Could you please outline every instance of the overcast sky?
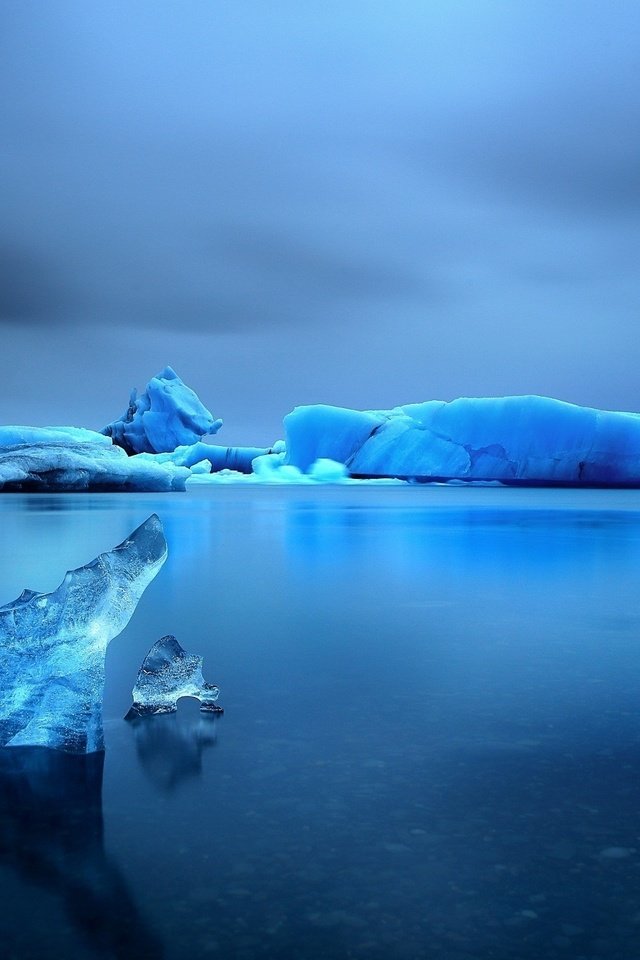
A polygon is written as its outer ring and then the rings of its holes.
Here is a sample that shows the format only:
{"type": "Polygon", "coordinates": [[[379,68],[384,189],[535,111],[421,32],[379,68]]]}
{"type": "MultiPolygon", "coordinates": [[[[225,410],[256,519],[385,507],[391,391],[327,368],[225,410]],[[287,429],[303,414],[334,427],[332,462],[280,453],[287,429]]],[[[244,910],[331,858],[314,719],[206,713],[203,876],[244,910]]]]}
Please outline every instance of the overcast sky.
{"type": "Polygon", "coordinates": [[[281,435],[281,417],[296,404],[326,402],[368,409],[433,398],[538,393],[605,408],[639,410],[640,310],[640,5],[634,0],[418,0],[414,2],[190,0],[0,0],[0,330],[3,360],[0,422],[102,426],[124,410],[129,393],[169,362],[225,424],[218,441],[267,443],[281,435]]]}

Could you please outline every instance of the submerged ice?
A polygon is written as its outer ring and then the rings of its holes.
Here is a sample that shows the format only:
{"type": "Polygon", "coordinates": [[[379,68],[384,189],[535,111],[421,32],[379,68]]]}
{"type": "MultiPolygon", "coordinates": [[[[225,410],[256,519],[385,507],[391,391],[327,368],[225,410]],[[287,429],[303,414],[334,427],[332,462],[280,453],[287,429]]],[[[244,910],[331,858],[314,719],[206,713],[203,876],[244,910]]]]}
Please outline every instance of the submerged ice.
{"type": "Polygon", "coordinates": [[[305,473],[316,460],[326,458],[344,464],[352,476],[413,478],[441,480],[497,480],[501,482],[599,484],[640,484],[640,415],[597,410],[539,396],[463,399],[450,402],[436,401],[408,405],[385,411],[357,411],[322,405],[298,407],[285,418],[287,463],[305,473]]]}
{"type": "Polygon", "coordinates": [[[154,513],[113,551],[102,554],[85,566],[67,573],[59,587],[49,595],[26,589],[15,601],[0,608],[0,746],[47,746],[78,753],[87,753],[103,749],[102,708],[106,651],[109,642],[123,630],[129,621],[144,590],[158,572],[167,557],[167,546],[159,518],[154,513]]]}
{"type": "Polygon", "coordinates": [[[125,718],[130,720],[147,715],[169,713],[177,710],[178,700],[183,697],[191,697],[200,701],[202,711],[222,712],[222,708],[216,704],[219,693],[218,686],[205,682],[202,671],[203,657],[187,654],[173,635],[166,635],[156,642],[147,655],[141,665],[133,692],[133,704],[125,718]]]}

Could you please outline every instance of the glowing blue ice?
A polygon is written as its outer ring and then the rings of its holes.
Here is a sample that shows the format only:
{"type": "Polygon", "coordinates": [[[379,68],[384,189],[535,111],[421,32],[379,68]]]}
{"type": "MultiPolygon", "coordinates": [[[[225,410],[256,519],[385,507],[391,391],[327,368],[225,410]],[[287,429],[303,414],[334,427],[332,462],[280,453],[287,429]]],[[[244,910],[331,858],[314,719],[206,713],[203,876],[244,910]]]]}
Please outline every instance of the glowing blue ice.
{"type": "Polygon", "coordinates": [[[593,484],[640,484],[640,414],[601,411],[537,396],[500,398],[460,399],[451,402],[433,401],[403,406],[387,411],[356,411],[321,405],[298,407],[285,418],[287,463],[306,473],[315,460],[327,458],[344,464],[352,476],[418,478],[423,479],[498,480],[503,482],[593,484]]]}
{"type": "Polygon", "coordinates": [[[49,595],[25,590],[18,599],[0,609],[0,746],[46,746],[77,753],[87,753],[103,749],[102,706],[106,650],[109,642],[123,630],[129,621],[145,588],[155,576],[166,559],[167,547],[159,518],[153,514],[121,544],[85,566],[66,574],[60,586],[49,595]]]}
{"type": "Polygon", "coordinates": [[[111,438],[129,454],[170,452],[182,445],[190,445],[200,440],[202,436],[216,433],[223,421],[214,418],[191,389],[187,387],[171,367],[167,367],[149,381],[144,392],[138,396],[136,389],[132,391],[128,408],[122,416],[105,427],[102,432],[111,438]]]}
{"type": "Polygon", "coordinates": [[[156,642],[147,655],[139,671],[133,693],[133,703],[126,718],[130,720],[147,715],[169,713],[176,711],[179,698],[192,697],[200,701],[202,711],[219,713],[223,711],[216,703],[219,693],[218,687],[205,681],[202,672],[203,659],[199,656],[187,654],[173,635],[166,635],[156,642]]]}

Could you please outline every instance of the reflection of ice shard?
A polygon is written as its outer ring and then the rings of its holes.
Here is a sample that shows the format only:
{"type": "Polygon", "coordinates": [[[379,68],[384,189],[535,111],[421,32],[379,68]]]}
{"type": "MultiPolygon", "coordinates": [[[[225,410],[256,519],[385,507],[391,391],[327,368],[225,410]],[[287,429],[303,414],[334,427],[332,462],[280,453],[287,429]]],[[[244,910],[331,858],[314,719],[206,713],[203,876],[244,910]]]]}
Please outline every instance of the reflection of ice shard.
{"type": "Polygon", "coordinates": [[[129,454],[174,451],[178,446],[193,444],[206,434],[215,434],[223,422],[214,418],[191,389],[187,387],[171,367],[167,367],[149,381],[144,392],[138,396],[136,389],[132,391],[128,408],[120,418],[105,427],[102,432],[113,438],[114,442],[125,449],[129,454]]]}
{"type": "Polygon", "coordinates": [[[137,756],[141,766],[149,780],[162,790],[170,792],[187,780],[200,777],[202,773],[202,759],[205,749],[214,746],[217,740],[216,714],[197,712],[195,716],[190,716],[182,709],[178,712],[141,718],[135,716],[131,725],[134,731],[137,756]]]}
{"type": "Polygon", "coordinates": [[[104,755],[74,756],[40,748],[25,747],[0,750],[0,863],[4,870],[11,868],[28,883],[29,897],[11,898],[10,910],[5,899],[2,920],[2,957],[67,957],[76,955],[75,945],[64,926],[55,922],[46,931],[33,928],[33,915],[40,907],[39,889],[45,893],[41,901],[47,916],[55,915],[60,904],[93,958],[104,960],[131,957],[159,960],[164,952],[154,933],[145,923],[117,866],[104,851],[101,799],[104,755]],[[62,926],[62,937],[56,934],[62,926]]]}
{"type": "Polygon", "coordinates": [[[128,623],[145,588],[155,576],[166,558],[167,548],[159,517],[152,515],[119,546],[83,567],[67,573],[61,585],[49,595],[25,590],[17,600],[0,609],[0,746],[40,745],[79,753],[103,750],[102,705],[105,654],[108,644],[128,623]]]}
{"type": "Polygon", "coordinates": [[[411,404],[385,411],[357,411],[322,405],[298,407],[285,418],[287,463],[305,472],[317,458],[329,458],[345,465],[352,476],[434,479],[495,480],[510,483],[636,485],[640,484],[640,414],[601,411],[539,396],[498,398],[463,398],[447,403],[439,401],[411,404]]]}
{"type": "Polygon", "coordinates": [[[131,719],[145,715],[168,713],[177,710],[178,700],[183,697],[192,697],[199,700],[203,711],[222,712],[222,708],[215,703],[219,694],[219,687],[204,681],[202,670],[202,657],[187,654],[173,635],[167,635],[156,642],[147,655],[139,671],[133,693],[133,704],[125,719],[131,719]]]}

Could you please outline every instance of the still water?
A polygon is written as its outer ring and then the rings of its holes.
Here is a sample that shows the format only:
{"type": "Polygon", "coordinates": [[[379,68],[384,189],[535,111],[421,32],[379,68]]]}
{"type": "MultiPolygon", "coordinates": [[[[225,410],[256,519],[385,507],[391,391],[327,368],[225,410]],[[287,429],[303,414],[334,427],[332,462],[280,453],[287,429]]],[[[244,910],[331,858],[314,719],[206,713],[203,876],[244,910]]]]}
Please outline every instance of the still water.
{"type": "Polygon", "coordinates": [[[232,960],[541,960],[634,960],[640,956],[640,495],[632,491],[569,491],[364,485],[308,488],[232,486],[167,495],[8,495],[0,499],[0,603],[11,601],[25,587],[50,591],[70,569],[111,548],[155,510],[163,521],[171,555],[124,631],[109,647],[105,699],[106,754],[83,759],[0,750],[0,955],[8,960],[52,958],[208,958],[232,960]],[[188,651],[205,655],[205,677],[220,684],[224,717],[205,717],[187,701],[176,716],[124,723],[137,670],[152,642],[172,632],[188,651]]]}

